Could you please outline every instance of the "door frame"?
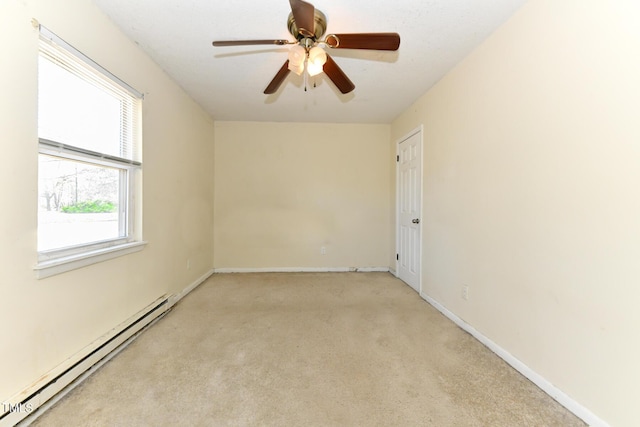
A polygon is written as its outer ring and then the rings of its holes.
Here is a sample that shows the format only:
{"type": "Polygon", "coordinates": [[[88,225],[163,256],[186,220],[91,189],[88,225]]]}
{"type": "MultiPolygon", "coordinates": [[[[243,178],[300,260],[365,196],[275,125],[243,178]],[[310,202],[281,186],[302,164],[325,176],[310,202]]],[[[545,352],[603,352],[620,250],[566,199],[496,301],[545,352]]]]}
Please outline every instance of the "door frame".
{"type": "MultiPolygon", "coordinates": [[[[421,221],[419,232],[419,249],[420,253],[419,262],[418,287],[418,292],[422,297],[422,265],[423,243],[423,231],[424,227],[423,214],[424,173],[424,125],[421,124],[397,140],[395,144],[396,149],[395,176],[395,253],[398,254],[400,247],[400,196],[400,165],[398,161],[400,151],[399,146],[403,142],[419,133],[419,143],[421,156],[419,160],[420,164],[420,175],[421,191],[419,195],[419,217],[421,221]]],[[[399,279],[399,261],[396,255],[395,266],[395,276],[399,279]]]]}

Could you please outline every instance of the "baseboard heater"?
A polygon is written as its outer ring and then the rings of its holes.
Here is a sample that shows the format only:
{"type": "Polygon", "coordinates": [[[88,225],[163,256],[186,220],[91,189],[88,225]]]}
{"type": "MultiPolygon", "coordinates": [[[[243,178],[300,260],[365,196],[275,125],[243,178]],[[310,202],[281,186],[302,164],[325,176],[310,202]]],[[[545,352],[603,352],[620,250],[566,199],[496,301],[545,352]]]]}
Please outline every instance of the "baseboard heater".
{"type": "Polygon", "coordinates": [[[0,427],[14,426],[18,424],[25,425],[29,424],[83,380],[123,349],[132,341],[146,328],[166,314],[170,308],[167,296],[163,296],[114,330],[114,335],[107,334],[89,349],[87,354],[59,372],[52,372],[46,375],[37,383],[8,402],[3,402],[0,414],[0,427]]]}

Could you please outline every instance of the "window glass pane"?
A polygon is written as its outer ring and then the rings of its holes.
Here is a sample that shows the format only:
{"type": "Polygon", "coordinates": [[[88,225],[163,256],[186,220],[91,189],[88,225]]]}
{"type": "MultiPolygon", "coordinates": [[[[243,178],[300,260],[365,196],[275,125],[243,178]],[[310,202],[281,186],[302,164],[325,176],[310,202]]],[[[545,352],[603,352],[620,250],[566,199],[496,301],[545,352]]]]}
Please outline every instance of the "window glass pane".
{"type": "Polygon", "coordinates": [[[39,99],[38,114],[39,122],[38,137],[114,156],[123,156],[120,152],[121,144],[122,100],[91,83],[79,78],[60,66],[41,56],[39,60],[39,99]]]}
{"type": "Polygon", "coordinates": [[[119,231],[126,228],[119,223],[125,219],[119,213],[119,205],[125,198],[120,194],[122,186],[120,180],[126,179],[124,170],[70,160],[43,154],[39,154],[39,198],[38,221],[38,250],[43,251],[99,241],[124,237],[119,231]]]}

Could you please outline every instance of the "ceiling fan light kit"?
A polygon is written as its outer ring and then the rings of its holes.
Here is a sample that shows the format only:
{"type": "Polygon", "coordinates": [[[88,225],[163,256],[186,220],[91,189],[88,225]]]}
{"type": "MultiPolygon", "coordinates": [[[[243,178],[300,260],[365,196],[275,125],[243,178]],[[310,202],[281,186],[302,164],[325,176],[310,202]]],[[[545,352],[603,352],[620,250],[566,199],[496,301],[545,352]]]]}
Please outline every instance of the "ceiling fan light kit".
{"type": "Polygon", "coordinates": [[[288,58],[264,91],[265,94],[272,94],[276,92],[291,71],[300,76],[306,71],[309,76],[315,76],[324,72],[327,76],[344,95],[352,91],[356,87],[335,62],[320,45],[328,46],[330,48],[378,50],[396,51],[399,47],[401,37],[396,33],[361,33],[329,34],[323,39],[327,26],[327,20],[325,15],[311,4],[302,0],[289,0],[292,11],[289,15],[287,23],[288,30],[297,41],[277,40],[260,40],[214,41],[212,45],[218,47],[248,45],[281,45],[294,44],[288,54],[288,58]]]}
{"type": "Polygon", "coordinates": [[[287,68],[292,71],[298,75],[301,75],[304,70],[304,64],[306,60],[306,52],[305,48],[300,45],[297,45],[292,47],[289,51],[288,58],[289,63],[287,68]]]}
{"type": "Polygon", "coordinates": [[[323,71],[323,67],[326,62],[327,56],[325,51],[320,46],[315,46],[309,49],[299,44],[291,48],[288,55],[288,69],[300,76],[305,71],[305,65],[309,76],[314,76],[319,74],[323,71]]]}

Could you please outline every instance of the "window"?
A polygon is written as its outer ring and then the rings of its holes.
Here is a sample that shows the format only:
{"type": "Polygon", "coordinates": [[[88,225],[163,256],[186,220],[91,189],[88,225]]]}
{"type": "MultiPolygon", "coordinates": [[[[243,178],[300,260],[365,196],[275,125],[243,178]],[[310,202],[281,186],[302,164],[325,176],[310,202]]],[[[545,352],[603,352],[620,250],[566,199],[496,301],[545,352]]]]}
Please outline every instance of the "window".
{"type": "Polygon", "coordinates": [[[36,271],[43,277],[130,252],[142,244],[136,237],[135,203],[138,198],[136,181],[141,173],[140,135],[141,94],[76,50],[45,28],[40,26],[40,39],[38,85],[38,135],[39,139],[38,192],[38,224],[37,241],[39,261],[36,271]]]}

